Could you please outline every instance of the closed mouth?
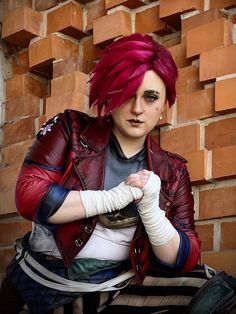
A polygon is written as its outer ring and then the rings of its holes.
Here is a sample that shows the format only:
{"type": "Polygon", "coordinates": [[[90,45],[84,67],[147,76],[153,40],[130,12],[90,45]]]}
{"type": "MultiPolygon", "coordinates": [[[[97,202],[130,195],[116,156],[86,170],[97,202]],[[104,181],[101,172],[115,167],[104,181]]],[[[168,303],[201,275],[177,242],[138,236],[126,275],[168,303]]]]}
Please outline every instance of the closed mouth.
{"type": "Polygon", "coordinates": [[[127,120],[128,122],[136,124],[140,124],[145,123],[143,121],[136,119],[131,119],[127,120]]]}

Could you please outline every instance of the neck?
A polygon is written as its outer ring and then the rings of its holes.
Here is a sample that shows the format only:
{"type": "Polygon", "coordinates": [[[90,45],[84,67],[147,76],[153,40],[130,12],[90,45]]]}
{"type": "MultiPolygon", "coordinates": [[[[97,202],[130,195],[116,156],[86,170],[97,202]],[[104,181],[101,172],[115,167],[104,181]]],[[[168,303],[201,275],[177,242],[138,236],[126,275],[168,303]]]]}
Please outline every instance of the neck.
{"type": "Polygon", "coordinates": [[[114,130],[113,130],[116,137],[118,141],[125,156],[128,158],[132,157],[140,151],[141,151],[144,146],[145,138],[141,139],[135,139],[133,138],[131,139],[127,137],[124,137],[120,134],[116,134],[118,133],[114,130]]]}

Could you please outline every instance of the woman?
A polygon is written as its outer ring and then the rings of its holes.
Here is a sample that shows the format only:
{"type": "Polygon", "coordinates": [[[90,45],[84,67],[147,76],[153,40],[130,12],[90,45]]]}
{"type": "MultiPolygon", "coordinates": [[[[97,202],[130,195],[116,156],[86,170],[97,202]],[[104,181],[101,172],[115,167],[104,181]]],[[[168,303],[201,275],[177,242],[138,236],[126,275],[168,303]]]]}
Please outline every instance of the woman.
{"type": "MultiPolygon", "coordinates": [[[[16,203],[19,213],[24,217],[34,222],[33,232],[24,240],[23,246],[39,263],[49,270],[65,278],[95,284],[104,282],[131,268],[137,282],[141,285],[148,271],[154,268],[174,275],[190,271],[196,266],[199,256],[200,242],[195,231],[194,222],[193,200],[185,160],[179,156],[163,151],[149,133],[154,129],[166,105],[172,106],[176,97],[175,85],[177,76],[177,68],[169,52],[147,35],[134,34],[118,40],[106,48],[101,59],[96,66],[91,76],[90,97],[90,106],[97,106],[98,118],[93,118],[83,113],[68,110],[50,120],[40,130],[33,145],[28,151],[16,185],[16,203]]],[[[11,305],[5,302],[5,308],[12,309],[11,313],[17,313],[25,302],[33,313],[42,313],[67,303],[84,293],[83,289],[70,292],[59,291],[45,286],[37,280],[28,276],[14,259],[8,269],[8,275],[3,284],[2,294],[7,289],[12,301],[11,305]]],[[[93,300],[93,310],[89,308],[88,313],[96,313],[97,302],[94,293],[87,306],[84,302],[84,314],[93,300]]],[[[17,259],[25,260],[20,252],[17,259]]],[[[90,295],[85,293],[84,300],[90,295]]]]}

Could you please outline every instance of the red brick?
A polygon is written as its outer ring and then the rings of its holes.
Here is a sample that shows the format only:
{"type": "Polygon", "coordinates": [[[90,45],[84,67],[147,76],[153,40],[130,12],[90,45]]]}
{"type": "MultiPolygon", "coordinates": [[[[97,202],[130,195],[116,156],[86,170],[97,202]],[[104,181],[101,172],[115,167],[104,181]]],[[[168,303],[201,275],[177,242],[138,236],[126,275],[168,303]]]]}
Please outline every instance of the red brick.
{"type": "Polygon", "coordinates": [[[144,33],[142,34],[149,33],[155,33],[161,36],[172,32],[168,25],[163,21],[159,18],[159,5],[155,6],[147,9],[146,10],[144,6],[144,10],[137,13],[136,12],[135,19],[135,31],[138,33],[144,33]]]}
{"type": "Polygon", "coordinates": [[[48,34],[56,32],[60,32],[65,34],[80,39],[83,35],[84,37],[83,29],[84,31],[83,18],[83,9],[81,5],[77,3],[70,2],[60,7],[59,7],[52,11],[48,13],[47,18],[47,32],[48,34]]]}
{"type": "Polygon", "coordinates": [[[208,151],[204,149],[205,150],[201,150],[194,152],[186,153],[182,154],[184,158],[188,161],[187,167],[190,175],[190,179],[192,183],[196,184],[200,184],[207,183],[205,182],[209,179],[208,176],[208,151]]]}
{"type": "Polygon", "coordinates": [[[27,140],[19,142],[3,147],[2,148],[2,164],[3,166],[17,164],[21,164],[23,161],[28,148],[31,144],[32,143],[32,139],[28,140],[27,140]]]}
{"type": "Polygon", "coordinates": [[[189,30],[196,27],[207,24],[222,17],[223,17],[227,18],[227,14],[219,10],[220,9],[213,8],[213,9],[199,13],[199,14],[186,18],[181,20],[181,32],[182,36],[185,36],[188,30],[189,30]]]}
{"type": "Polygon", "coordinates": [[[178,68],[181,68],[189,66],[191,63],[191,61],[186,58],[186,44],[185,40],[182,40],[182,41],[180,44],[169,47],[169,49],[168,49],[172,55],[173,58],[178,68]]]}
{"type": "Polygon", "coordinates": [[[218,8],[220,9],[225,8],[229,8],[236,7],[236,5],[235,0],[209,0],[209,6],[210,10],[212,8],[218,8]]]}
{"type": "Polygon", "coordinates": [[[83,112],[87,112],[88,110],[88,96],[85,95],[77,92],[71,92],[67,93],[64,93],[64,94],[52,97],[48,97],[46,101],[46,117],[47,121],[49,119],[59,112],[63,112],[66,109],[73,109],[78,110],[83,112]]]}
{"type": "Polygon", "coordinates": [[[12,187],[15,186],[17,175],[18,177],[19,170],[21,165],[17,164],[19,165],[16,165],[0,168],[0,190],[2,191],[7,190],[12,187]]]}
{"type": "Polygon", "coordinates": [[[3,0],[1,1],[2,5],[2,16],[6,15],[9,11],[12,11],[18,8],[27,7],[32,8],[32,0],[3,0]]]}
{"type": "Polygon", "coordinates": [[[161,146],[162,148],[174,153],[181,154],[198,151],[200,148],[200,128],[198,124],[193,124],[195,125],[192,125],[176,128],[170,130],[164,131],[161,130],[160,140],[161,146]]]}
{"type": "Polygon", "coordinates": [[[118,11],[113,13],[97,19],[94,21],[93,36],[93,44],[103,46],[110,42],[114,39],[120,36],[126,36],[131,34],[132,33],[131,24],[131,16],[128,12],[122,11],[118,11]]]}
{"type": "Polygon", "coordinates": [[[84,73],[79,71],[75,71],[66,75],[61,76],[52,80],[51,81],[51,94],[52,98],[54,96],[61,95],[65,93],[73,92],[73,91],[84,94],[88,95],[88,83],[87,85],[88,80],[88,76],[84,73]]]}
{"type": "Polygon", "coordinates": [[[27,232],[32,230],[32,222],[20,219],[17,219],[13,220],[12,218],[12,221],[4,221],[0,223],[0,241],[1,245],[13,245],[16,238],[18,238],[24,236],[27,232]]]}
{"type": "Polygon", "coordinates": [[[0,253],[0,272],[2,273],[6,272],[6,268],[9,263],[11,260],[15,255],[15,251],[12,247],[11,249],[7,248],[1,248],[0,253]]]}
{"type": "MultiPolygon", "coordinates": [[[[144,5],[144,3],[140,0],[109,0],[105,0],[105,5],[106,9],[110,9],[116,6],[121,5],[125,6],[131,9],[133,9],[144,5]]],[[[150,2],[152,2],[151,0],[150,2]]]]}
{"type": "Polygon", "coordinates": [[[60,59],[67,59],[78,55],[78,45],[69,40],[64,39],[54,34],[47,35],[47,37],[34,42],[29,45],[29,65],[32,70],[36,73],[45,77],[50,78],[52,77],[52,61],[60,59]]]}
{"type": "Polygon", "coordinates": [[[233,276],[236,276],[235,260],[236,260],[236,250],[230,250],[228,251],[215,252],[205,253],[203,252],[201,255],[201,262],[207,264],[211,267],[212,267],[218,271],[225,271],[229,274],[233,276]]]}
{"type": "Polygon", "coordinates": [[[214,225],[212,224],[197,224],[196,226],[196,230],[198,234],[201,241],[201,250],[204,251],[209,251],[213,250],[213,239],[214,225]]]}
{"type": "Polygon", "coordinates": [[[182,40],[181,39],[180,33],[175,33],[175,36],[174,37],[170,36],[165,36],[161,38],[163,38],[163,42],[162,43],[166,48],[170,48],[176,45],[177,45],[181,44],[182,40]]]}
{"type": "Polygon", "coordinates": [[[236,231],[236,221],[231,221],[233,222],[222,222],[221,225],[221,247],[220,245],[221,250],[225,250],[236,249],[236,243],[235,239],[236,231]]]}
{"type": "Polygon", "coordinates": [[[180,15],[184,13],[197,10],[199,11],[203,11],[204,9],[204,0],[180,0],[176,1],[168,0],[160,0],[160,18],[164,20],[175,29],[180,29],[181,24],[181,20],[180,15]]]}
{"type": "Polygon", "coordinates": [[[44,83],[31,77],[26,75],[27,74],[21,74],[23,75],[18,75],[13,77],[11,80],[7,80],[6,83],[6,99],[9,100],[17,97],[24,96],[28,95],[28,94],[40,97],[44,97],[48,92],[48,86],[44,83]]]}
{"type": "Polygon", "coordinates": [[[209,150],[219,147],[226,146],[228,146],[236,144],[236,117],[234,118],[230,118],[213,122],[209,124],[205,127],[205,147],[209,150]]]}
{"type": "Polygon", "coordinates": [[[93,45],[93,38],[91,37],[85,37],[81,42],[82,50],[82,54],[83,58],[88,58],[86,59],[94,61],[100,58],[102,53],[102,49],[100,49],[97,47],[93,45]]]}
{"type": "Polygon", "coordinates": [[[183,94],[177,96],[177,117],[178,123],[191,121],[192,120],[203,119],[211,117],[215,115],[214,108],[214,88],[209,88],[201,90],[195,92],[183,94]]]}
{"type": "Polygon", "coordinates": [[[68,74],[75,71],[79,71],[85,73],[85,74],[89,74],[92,70],[94,68],[95,62],[91,60],[78,57],[74,57],[76,58],[71,58],[63,60],[59,60],[55,62],[53,62],[53,78],[57,78],[57,77],[68,74]]]}
{"type": "Polygon", "coordinates": [[[15,53],[12,57],[12,69],[13,75],[22,74],[29,72],[29,58],[28,51],[20,51],[19,53],[15,53]]]}
{"type": "Polygon", "coordinates": [[[57,0],[36,0],[34,6],[35,4],[35,10],[39,11],[43,11],[53,7],[57,5],[61,1],[57,0]]]}
{"type": "Polygon", "coordinates": [[[17,97],[5,102],[5,122],[16,120],[20,118],[28,116],[35,117],[39,116],[40,108],[40,98],[32,95],[27,95],[25,96],[17,97]]]}
{"type": "Polygon", "coordinates": [[[87,24],[85,30],[87,31],[91,31],[93,28],[93,21],[101,17],[106,15],[105,0],[100,0],[95,2],[93,2],[87,6],[86,10],[87,12],[87,24]]]}
{"type": "Polygon", "coordinates": [[[224,111],[222,112],[230,111],[228,112],[235,111],[236,107],[236,95],[235,91],[236,83],[236,77],[234,77],[234,78],[216,81],[215,84],[215,111],[219,112],[224,111]]]}
{"type": "Polygon", "coordinates": [[[232,145],[232,146],[219,147],[213,150],[212,153],[212,177],[215,179],[219,179],[235,177],[236,175],[236,157],[235,159],[236,153],[236,145],[232,145]]]}
{"type": "Polygon", "coordinates": [[[230,186],[232,187],[227,187],[215,188],[210,190],[200,191],[199,196],[199,217],[201,220],[222,217],[232,216],[236,215],[236,186],[230,186]]]}
{"type": "Polygon", "coordinates": [[[33,37],[41,35],[42,23],[42,14],[33,10],[28,7],[22,7],[10,12],[3,17],[2,28],[2,38],[11,43],[18,46],[23,47],[27,47],[30,41],[33,37]]]}
{"type": "MultiPolygon", "coordinates": [[[[12,186],[9,188],[5,189],[2,191],[0,191],[0,215],[4,216],[9,215],[16,214],[17,212],[15,202],[15,182],[12,182],[13,186],[12,186]]],[[[19,170],[18,168],[17,171],[19,170]]]]}
{"type": "Polygon", "coordinates": [[[35,125],[34,118],[28,117],[23,119],[22,119],[12,123],[5,124],[3,127],[3,143],[5,146],[22,141],[28,139],[34,138],[35,134],[35,125]]]}
{"type": "Polygon", "coordinates": [[[189,66],[179,69],[179,76],[177,81],[176,86],[177,95],[183,94],[199,90],[203,88],[203,85],[200,83],[199,78],[199,67],[195,65],[190,65],[192,66],[189,66]]]}
{"type": "Polygon", "coordinates": [[[226,46],[232,44],[233,40],[232,39],[233,24],[228,20],[224,18],[219,19],[214,21],[210,23],[196,27],[188,31],[186,37],[186,46],[187,48],[186,53],[188,58],[191,57],[196,56],[203,52],[219,47],[226,46]]]}
{"type": "Polygon", "coordinates": [[[204,81],[211,80],[223,75],[235,73],[236,71],[236,57],[235,59],[236,51],[236,44],[233,44],[228,46],[214,49],[200,54],[200,81],[204,81]]]}

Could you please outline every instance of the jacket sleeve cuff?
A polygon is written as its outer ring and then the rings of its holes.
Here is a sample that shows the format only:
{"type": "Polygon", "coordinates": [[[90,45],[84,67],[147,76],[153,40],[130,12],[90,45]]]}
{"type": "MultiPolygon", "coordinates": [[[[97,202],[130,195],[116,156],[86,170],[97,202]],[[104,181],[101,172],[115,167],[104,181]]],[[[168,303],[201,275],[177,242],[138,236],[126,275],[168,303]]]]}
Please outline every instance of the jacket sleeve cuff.
{"type": "Polygon", "coordinates": [[[180,230],[177,230],[178,234],[179,232],[180,240],[180,244],[176,262],[175,264],[169,264],[164,262],[157,257],[156,257],[154,253],[153,252],[154,257],[154,261],[155,265],[164,270],[171,271],[176,271],[181,270],[185,263],[189,255],[190,245],[189,240],[185,233],[180,230]]]}
{"type": "Polygon", "coordinates": [[[58,184],[52,184],[49,188],[48,192],[45,195],[37,211],[36,219],[36,223],[40,224],[44,226],[48,229],[52,231],[56,228],[56,225],[55,225],[48,223],[48,218],[54,214],[60,207],[64,201],[70,191],[71,190],[67,189],[62,186],[58,184]]]}

